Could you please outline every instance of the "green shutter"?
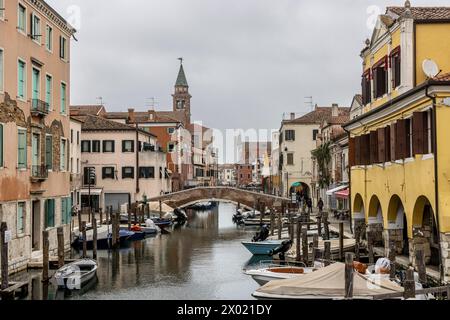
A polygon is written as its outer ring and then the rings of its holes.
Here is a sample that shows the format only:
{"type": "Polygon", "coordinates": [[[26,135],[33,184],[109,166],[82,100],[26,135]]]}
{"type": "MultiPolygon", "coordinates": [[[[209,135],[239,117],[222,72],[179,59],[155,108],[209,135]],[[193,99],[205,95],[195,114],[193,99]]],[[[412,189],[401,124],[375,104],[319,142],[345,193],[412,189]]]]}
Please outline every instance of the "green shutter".
{"type": "Polygon", "coordinates": [[[54,227],[55,225],[54,214],[55,216],[55,200],[53,199],[47,199],[45,202],[45,206],[46,224],[46,228],[50,227],[54,227]]]}
{"type": "Polygon", "coordinates": [[[4,166],[3,147],[3,126],[4,125],[0,124],[0,167],[2,167],[4,166]]]}
{"type": "Polygon", "coordinates": [[[53,169],[53,165],[52,148],[52,143],[53,141],[52,136],[47,136],[46,139],[45,149],[46,155],[45,153],[46,168],[49,170],[53,169]]]}
{"type": "Polygon", "coordinates": [[[62,83],[61,86],[61,113],[64,114],[66,113],[66,85],[62,83]]]}
{"type": "Polygon", "coordinates": [[[46,96],[45,101],[48,105],[47,106],[48,109],[51,109],[51,100],[52,84],[52,80],[51,76],[47,75],[46,78],[46,96]]]}
{"type": "Polygon", "coordinates": [[[20,130],[19,128],[18,133],[18,167],[21,168],[26,168],[27,166],[27,155],[26,136],[26,131],[24,130],[20,130]]]}
{"type": "Polygon", "coordinates": [[[67,215],[66,222],[67,224],[71,223],[72,217],[72,198],[70,197],[68,197],[66,202],[67,206],[66,215],[67,215]]]}
{"type": "Polygon", "coordinates": [[[63,225],[67,223],[66,221],[67,217],[66,213],[67,209],[67,202],[66,198],[61,198],[61,209],[62,225],[63,225]]]}
{"type": "Polygon", "coordinates": [[[22,203],[18,203],[17,206],[17,233],[20,234],[24,233],[24,204],[22,203]]]}
{"type": "Polygon", "coordinates": [[[25,97],[25,63],[21,61],[19,61],[18,64],[18,97],[23,98],[25,97]]]}
{"type": "Polygon", "coordinates": [[[40,86],[39,82],[40,78],[40,74],[39,70],[33,68],[32,71],[32,99],[38,99],[40,98],[40,94],[39,90],[40,86]]]}
{"type": "Polygon", "coordinates": [[[60,169],[61,171],[65,171],[66,169],[66,142],[65,140],[61,140],[60,147],[60,169]]]}

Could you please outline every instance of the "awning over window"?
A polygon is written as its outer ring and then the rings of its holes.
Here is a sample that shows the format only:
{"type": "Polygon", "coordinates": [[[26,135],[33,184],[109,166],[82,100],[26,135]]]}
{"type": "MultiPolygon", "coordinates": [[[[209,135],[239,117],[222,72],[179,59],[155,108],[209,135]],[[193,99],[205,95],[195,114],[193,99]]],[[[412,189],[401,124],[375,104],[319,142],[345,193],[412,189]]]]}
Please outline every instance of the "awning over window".
{"type": "MultiPolygon", "coordinates": [[[[101,194],[103,190],[102,188],[91,188],[90,191],[91,195],[101,195],[101,194]]],[[[89,193],[89,189],[87,188],[82,188],[80,191],[80,193],[84,195],[88,195],[89,193]]]]}
{"type": "Polygon", "coordinates": [[[327,191],[326,194],[328,196],[332,196],[335,192],[340,191],[349,187],[347,185],[343,185],[338,187],[337,187],[333,189],[327,191]]]}
{"type": "Polygon", "coordinates": [[[335,196],[338,198],[346,199],[349,198],[349,188],[342,190],[335,193],[335,196]]]}

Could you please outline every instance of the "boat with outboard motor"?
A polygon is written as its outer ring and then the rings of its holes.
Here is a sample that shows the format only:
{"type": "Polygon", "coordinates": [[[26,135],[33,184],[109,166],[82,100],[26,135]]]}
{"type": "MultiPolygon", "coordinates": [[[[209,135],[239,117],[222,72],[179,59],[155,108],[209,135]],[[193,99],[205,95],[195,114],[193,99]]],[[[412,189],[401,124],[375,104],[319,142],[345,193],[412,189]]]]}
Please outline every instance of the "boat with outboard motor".
{"type": "Polygon", "coordinates": [[[53,277],[56,281],[58,287],[67,289],[72,290],[80,290],[84,284],[88,282],[96,276],[97,268],[97,261],[90,259],[81,259],[66,265],[56,271],[53,277]]]}

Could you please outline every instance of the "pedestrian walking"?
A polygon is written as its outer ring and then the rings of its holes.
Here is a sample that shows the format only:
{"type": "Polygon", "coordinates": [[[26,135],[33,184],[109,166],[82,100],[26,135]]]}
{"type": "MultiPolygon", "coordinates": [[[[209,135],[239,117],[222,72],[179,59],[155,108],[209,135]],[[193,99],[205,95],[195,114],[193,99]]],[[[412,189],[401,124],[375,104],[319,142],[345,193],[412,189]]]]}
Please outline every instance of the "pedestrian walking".
{"type": "Polygon", "coordinates": [[[318,204],[319,212],[322,213],[324,205],[322,198],[320,198],[318,202],[318,204]]]}
{"type": "Polygon", "coordinates": [[[311,214],[312,212],[312,200],[311,198],[307,198],[306,203],[308,210],[308,214],[311,214]]]}

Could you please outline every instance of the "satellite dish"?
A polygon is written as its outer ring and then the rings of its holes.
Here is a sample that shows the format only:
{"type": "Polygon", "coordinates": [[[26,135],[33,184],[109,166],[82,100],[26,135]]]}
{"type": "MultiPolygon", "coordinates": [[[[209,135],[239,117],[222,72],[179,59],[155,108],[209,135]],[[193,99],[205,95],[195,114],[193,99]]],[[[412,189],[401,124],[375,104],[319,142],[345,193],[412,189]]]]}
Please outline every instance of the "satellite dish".
{"type": "Polygon", "coordinates": [[[428,78],[432,78],[436,77],[439,73],[440,72],[438,66],[435,61],[434,61],[430,59],[425,59],[423,62],[422,67],[424,72],[427,76],[428,78]]]}

